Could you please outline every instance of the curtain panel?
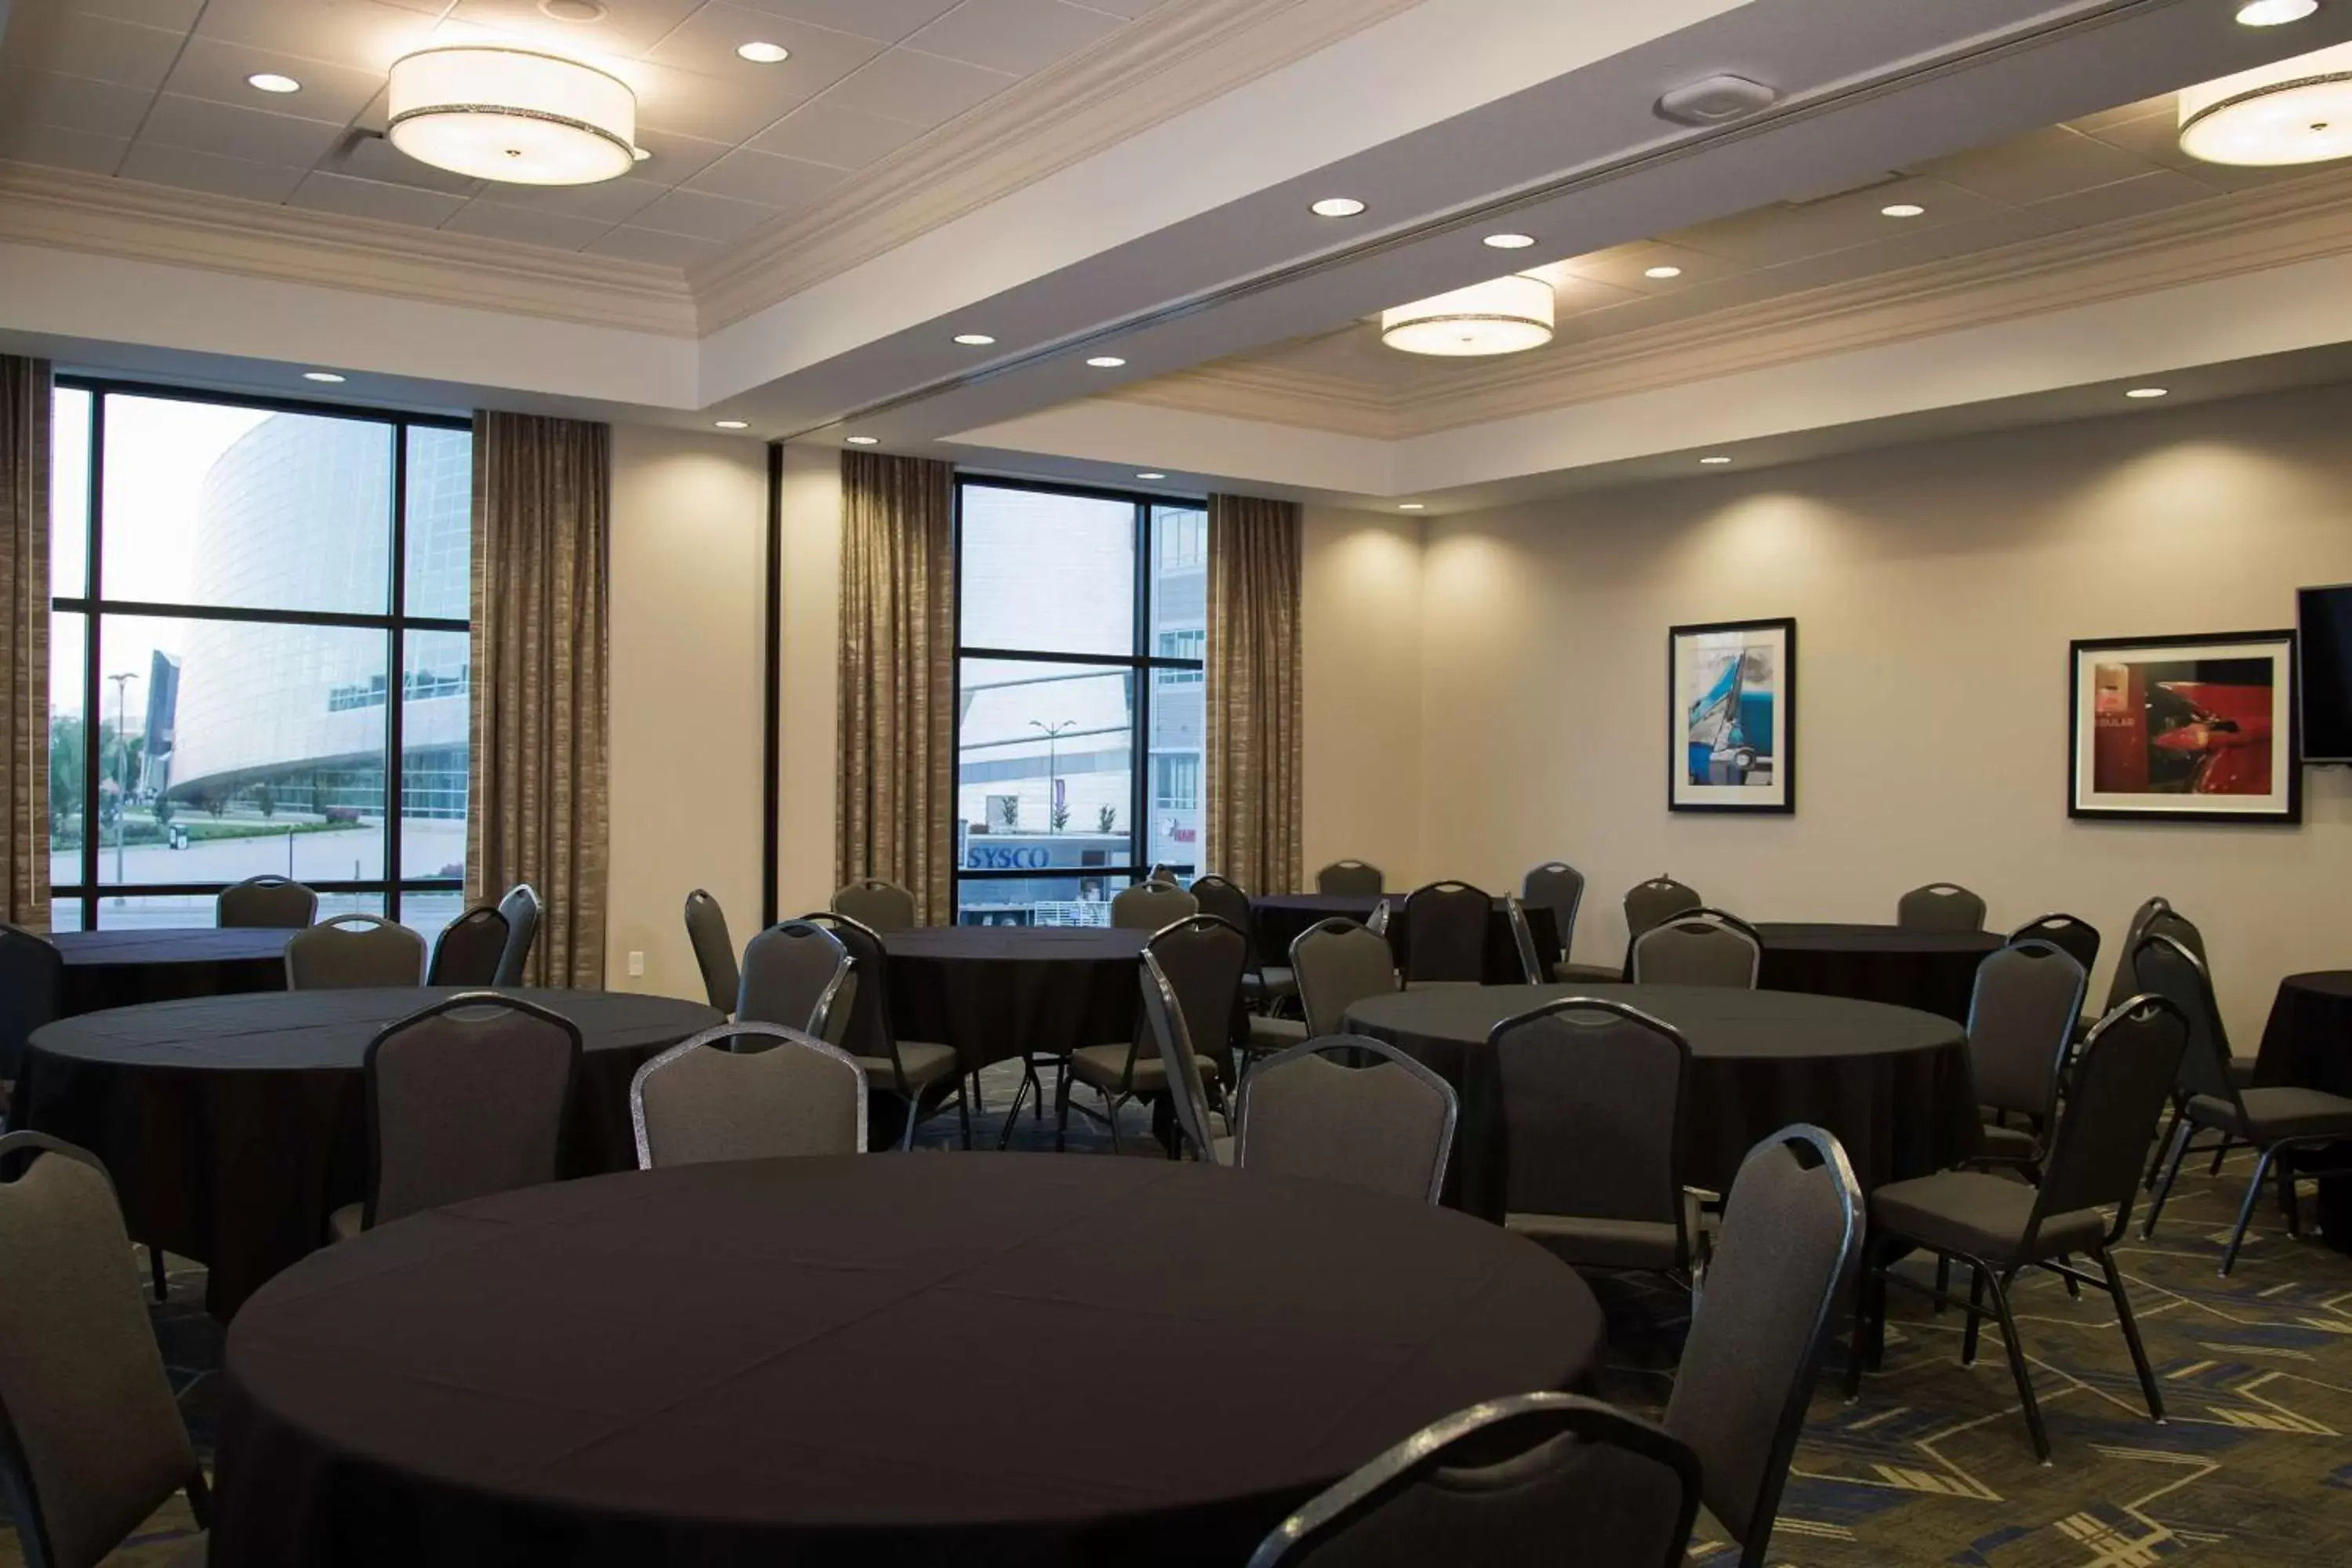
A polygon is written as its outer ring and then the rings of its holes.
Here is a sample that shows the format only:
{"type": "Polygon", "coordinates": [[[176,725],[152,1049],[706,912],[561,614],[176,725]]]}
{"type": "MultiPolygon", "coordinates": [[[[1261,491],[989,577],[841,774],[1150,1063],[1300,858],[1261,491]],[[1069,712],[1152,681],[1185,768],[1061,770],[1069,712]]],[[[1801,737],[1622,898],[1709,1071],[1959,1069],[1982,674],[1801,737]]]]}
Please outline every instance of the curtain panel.
{"type": "Polygon", "coordinates": [[[1300,509],[1296,503],[1214,494],[1209,499],[1204,772],[1205,869],[1216,871],[1256,894],[1296,891],[1301,879],[1300,790],[1301,770],[1300,509]]]}
{"type": "Polygon", "coordinates": [[[492,901],[514,883],[530,883],[545,910],[525,975],[527,984],[598,988],[604,981],[607,857],[609,427],[601,424],[478,411],[474,423],[471,680],[473,697],[467,873],[468,901],[492,901]]]}
{"type": "Polygon", "coordinates": [[[868,877],[888,879],[912,891],[920,923],[950,922],[954,825],[955,564],[953,468],[943,462],[850,451],[843,453],[843,505],[836,886],[868,877]]]}
{"type": "Polygon", "coordinates": [[[38,932],[47,932],[49,917],[48,663],[51,368],[46,361],[0,354],[0,800],[5,800],[5,844],[0,847],[0,919],[38,932]]]}

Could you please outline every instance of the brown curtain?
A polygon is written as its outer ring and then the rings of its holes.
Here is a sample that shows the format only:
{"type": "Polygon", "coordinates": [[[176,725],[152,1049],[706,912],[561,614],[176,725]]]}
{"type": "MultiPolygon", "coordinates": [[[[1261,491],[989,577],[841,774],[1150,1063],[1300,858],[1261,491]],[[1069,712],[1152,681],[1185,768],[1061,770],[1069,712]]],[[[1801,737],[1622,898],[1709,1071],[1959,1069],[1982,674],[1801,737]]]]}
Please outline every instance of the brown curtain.
{"type": "Polygon", "coordinates": [[[45,361],[0,354],[0,799],[5,801],[5,844],[0,847],[0,918],[37,931],[47,931],[49,919],[48,795],[49,477],[51,399],[50,364],[45,361]]]}
{"type": "Polygon", "coordinates": [[[1296,503],[1217,494],[1209,500],[1205,773],[1206,870],[1214,870],[1255,893],[1295,892],[1301,879],[1300,789],[1301,759],[1300,511],[1296,503]]]}
{"type": "Polygon", "coordinates": [[[609,430],[604,425],[480,411],[474,424],[471,679],[473,701],[467,886],[471,900],[493,900],[512,884],[528,882],[539,892],[544,913],[526,972],[527,984],[595,988],[603,984],[607,870],[607,627],[609,430]]]}
{"type": "Polygon", "coordinates": [[[949,921],[954,812],[953,758],[956,624],[952,467],[943,462],[848,451],[844,452],[836,884],[879,876],[911,889],[923,923],[949,921]]]}

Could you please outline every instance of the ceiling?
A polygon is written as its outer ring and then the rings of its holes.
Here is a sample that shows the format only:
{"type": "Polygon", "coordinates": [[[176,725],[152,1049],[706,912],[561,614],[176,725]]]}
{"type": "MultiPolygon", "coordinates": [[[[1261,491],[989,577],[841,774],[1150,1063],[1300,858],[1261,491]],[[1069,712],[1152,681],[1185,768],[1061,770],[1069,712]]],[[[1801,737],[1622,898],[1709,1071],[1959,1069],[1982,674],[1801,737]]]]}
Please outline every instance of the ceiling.
{"type": "Polygon", "coordinates": [[[15,0],[0,46],[0,158],[117,176],[179,189],[666,266],[690,266],[801,208],[1043,69],[1109,39],[1150,10],[1181,10],[1197,0],[15,0]],[[497,36],[542,43],[613,68],[638,91],[640,144],[653,154],[629,178],[577,187],[490,186],[414,162],[366,131],[382,130],[383,73],[397,57],[423,46],[497,36]],[[791,50],[780,65],[751,64],[733,51],[756,39],[791,50]],[[246,81],[264,71],[294,78],[299,93],[266,94],[246,81]]]}

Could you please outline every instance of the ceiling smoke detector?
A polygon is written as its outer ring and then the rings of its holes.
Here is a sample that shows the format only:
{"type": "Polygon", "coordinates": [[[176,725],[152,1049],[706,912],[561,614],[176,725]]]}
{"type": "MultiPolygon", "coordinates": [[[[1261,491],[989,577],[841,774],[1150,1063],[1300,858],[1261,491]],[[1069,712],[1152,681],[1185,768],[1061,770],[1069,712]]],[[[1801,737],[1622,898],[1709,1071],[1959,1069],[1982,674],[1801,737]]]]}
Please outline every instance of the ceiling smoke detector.
{"type": "Polygon", "coordinates": [[[1654,110],[1659,117],[1687,126],[1706,127],[1725,123],[1764,110],[1779,100],[1780,92],[1769,86],[1731,73],[1715,75],[1669,89],[1657,101],[1654,110]]]}

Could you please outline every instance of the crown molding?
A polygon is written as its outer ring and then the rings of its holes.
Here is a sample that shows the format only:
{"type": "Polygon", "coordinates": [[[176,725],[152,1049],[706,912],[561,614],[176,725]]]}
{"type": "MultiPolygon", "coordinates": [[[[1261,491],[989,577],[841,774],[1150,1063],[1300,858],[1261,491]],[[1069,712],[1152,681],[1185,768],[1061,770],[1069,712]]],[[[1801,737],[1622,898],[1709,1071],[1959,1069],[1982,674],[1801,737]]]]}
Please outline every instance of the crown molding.
{"type": "Polygon", "coordinates": [[[693,300],[682,272],[665,268],[164,187],[71,171],[0,161],[0,240],[387,296],[676,337],[696,336],[693,300]]]}
{"type": "Polygon", "coordinates": [[[1242,360],[1161,377],[1107,395],[1166,407],[1394,440],[1868,348],[2352,252],[2352,171],[2337,169],[2259,190],[2016,243],[1971,255],[1599,338],[1484,370],[1447,371],[1397,388],[1242,360]]]}
{"type": "Polygon", "coordinates": [[[1164,5],[1091,48],[1059,62],[875,163],[811,206],[777,219],[723,253],[690,268],[702,329],[708,334],[852,268],[1176,116],[1409,9],[1421,0],[1193,0],[1164,5]]]}

